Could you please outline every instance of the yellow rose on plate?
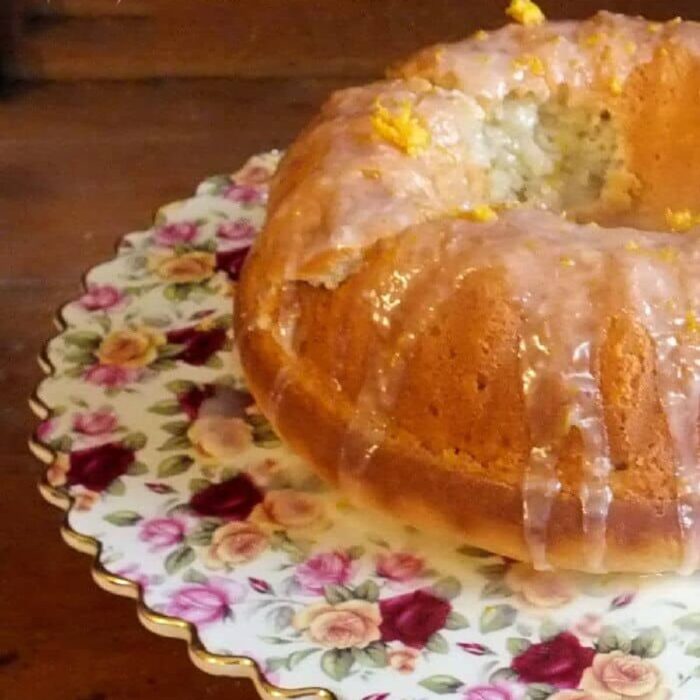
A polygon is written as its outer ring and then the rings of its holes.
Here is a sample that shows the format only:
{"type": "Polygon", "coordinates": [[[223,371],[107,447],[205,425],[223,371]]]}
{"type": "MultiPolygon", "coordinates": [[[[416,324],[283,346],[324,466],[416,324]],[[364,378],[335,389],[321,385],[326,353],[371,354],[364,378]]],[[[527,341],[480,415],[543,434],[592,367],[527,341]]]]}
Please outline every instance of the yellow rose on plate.
{"type": "Polygon", "coordinates": [[[74,495],[74,505],[77,511],[89,511],[100,499],[100,493],[85,489],[74,495]]]}
{"type": "Polygon", "coordinates": [[[612,652],[595,656],[591,667],[585,670],[580,683],[581,688],[589,693],[596,700],[626,700],[634,698],[636,700],[667,700],[670,696],[670,691],[664,686],[662,674],[656,666],[645,659],[616,650],[612,652]]]}
{"type": "Polygon", "coordinates": [[[504,581],[512,591],[519,594],[526,603],[538,608],[554,608],[563,606],[576,597],[576,588],[570,576],[561,572],[549,571],[536,571],[527,564],[517,563],[508,568],[504,581]]]}
{"type": "Polygon", "coordinates": [[[158,354],[158,348],[167,342],[163,334],[148,328],[143,327],[135,329],[123,329],[111,332],[101,342],[95,354],[101,365],[113,365],[128,368],[138,368],[146,366],[155,360],[158,354]]]}
{"type": "Polygon", "coordinates": [[[293,621],[294,627],[305,634],[310,641],[324,647],[336,649],[363,648],[381,637],[379,626],[381,622],[381,615],[377,604],[362,600],[350,600],[334,605],[323,603],[314,604],[296,614],[293,621]]]}
{"type": "Polygon", "coordinates": [[[46,480],[51,486],[58,487],[65,485],[67,480],[67,474],[70,468],[69,460],[67,455],[61,453],[56,455],[55,459],[46,471],[46,480]]]}
{"type": "Polygon", "coordinates": [[[265,526],[279,527],[289,530],[318,530],[327,524],[324,508],[320,500],[315,495],[288,489],[277,489],[266,492],[263,503],[256,506],[249,519],[265,526]]]}
{"type": "Polygon", "coordinates": [[[228,564],[232,565],[245,563],[254,560],[268,547],[268,537],[256,524],[248,522],[230,522],[216,529],[213,535],[211,545],[204,558],[206,566],[213,569],[223,568],[228,564]]]}
{"type": "Polygon", "coordinates": [[[259,488],[264,489],[269,488],[274,482],[284,471],[284,466],[276,459],[268,458],[251,465],[246,468],[246,472],[259,488]]]}
{"type": "Polygon", "coordinates": [[[149,264],[150,270],[163,280],[175,283],[191,283],[202,282],[212,277],[215,271],[216,259],[214,254],[201,251],[191,251],[180,254],[157,255],[150,259],[149,264]]]}
{"type": "Polygon", "coordinates": [[[241,418],[212,415],[204,415],[197,418],[188,429],[187,435],[192,445],[197,459],[203,462],[215,463],[228,460],[239,455],[252,441],[252,427],[241,418]]]}

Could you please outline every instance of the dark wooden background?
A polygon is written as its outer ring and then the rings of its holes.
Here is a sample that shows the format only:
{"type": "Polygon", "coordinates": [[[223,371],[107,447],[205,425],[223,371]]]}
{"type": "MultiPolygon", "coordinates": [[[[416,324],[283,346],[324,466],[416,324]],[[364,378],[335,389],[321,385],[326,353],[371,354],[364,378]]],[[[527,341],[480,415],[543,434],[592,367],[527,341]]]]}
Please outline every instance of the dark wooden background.
{"type": "MultiPolygon", "coordinates": [[[[101,592],[90,579],[88,559],[62,545],[58,532],[61,514],[39,500],[35,485],[42,467],[27,453],[26,440],[35,423],[25,403],[40,376],[35,357],[52,330],[52,315],[60,303],[78,294],[81,272],[112,254],[115,239],[125,232],[146,226],[157,205],[188,195],[203,176],[232,170],[251,153],[288,143],[329,92],[338,87],[377,76],[386,63],[428,42],[459,38],[477,28],[501,24],[504,1],[494,0],[112,0],[0,0],[0,389],[0,700],[231,700],[254,700],[255,694],[249,682],[209,677],[191,666],[182,643],[156,637],[138,626],[133,602],[101,592]]],[[[700,16],[698,0],[611,0],[606,7],[659,18],[700,16]]],[[[551,16],[584,16],[605,4],[595,0],[549,1],[541,4],[551,16]]]]}

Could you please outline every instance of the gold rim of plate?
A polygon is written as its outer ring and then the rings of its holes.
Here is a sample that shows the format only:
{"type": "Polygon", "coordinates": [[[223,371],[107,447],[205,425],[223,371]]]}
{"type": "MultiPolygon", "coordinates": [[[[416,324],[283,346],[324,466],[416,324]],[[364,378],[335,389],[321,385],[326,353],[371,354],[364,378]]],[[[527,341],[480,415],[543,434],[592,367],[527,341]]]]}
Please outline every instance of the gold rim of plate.
{"type": "MultiPolygon", "coordinates": [[[[138,619],[148,631],[163,637],[179,639],[186,642],[190,659],[197,668],[212,675],[246,678],[252,681],[257,692],[263,700],[314,698],[318,700],[338,700],[336,695],[329,690],[321,687],[283,688],[270,683],[265,677],[256,661],[250,657],[221,655],[209,652],[202,643],[195,625],[182,619],[162,614],[152,609],[145,603],[141,586],[137,583],[108,571],[101,562],[101,541],[77,531],[70,525],[69,517],[74,501],[72,497],[50,485],[44,473],[37,484],[41,495],[48,503],[64,511],[60,530],[62,538],[70,547],[91,557],[91,575],[97,585],[107,592],[136,600],[138,619]]],[[[29,440],[29,449],[38,460],[48,467],[56,457],[54,452],[43,444],[34,433],[29,440]]],[[[44,421],[52,416],[52,409],[42,401],[37,393],[43,379],[28,399],[29,407],[37,418],[44,421]]],[[[44,344],[37,358],[38,364],[48,379],[55,374],[55,369],[48,355],[49,338],[44,344]]],[[[54,314],[54,323],[59,332],[65,331],[67,326],[62,313],[65,303],[54,314]]],[[[81,289],[87,289],[86,273],[81,276],[81,289]]]]}

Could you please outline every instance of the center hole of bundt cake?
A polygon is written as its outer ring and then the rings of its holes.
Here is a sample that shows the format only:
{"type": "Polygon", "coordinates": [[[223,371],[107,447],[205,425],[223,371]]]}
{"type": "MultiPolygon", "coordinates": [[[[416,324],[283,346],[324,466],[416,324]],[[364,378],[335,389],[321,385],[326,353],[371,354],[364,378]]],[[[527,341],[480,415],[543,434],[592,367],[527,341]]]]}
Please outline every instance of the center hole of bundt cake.
{"type": "Polygon", "coordinates": [[[580,219],[585,218],[590,207],[610,197],[616,174],[625,166],[619,148],[618,129],[610,111],[604,106],[570,106],[564,97],[538,104],[535,96],[510,96],[491,108],[484,121],[482,133],[478,135],[487,165],[488,188],[493,202],[511,204],[526,203],[555,211],[570,212],[580,219]]]}
{"type": "Polygon", "coordinates": [[[531,95],[510,95],[498,104],[490,105],[476,140],[483,149],[491,203],[509,205],[521,203],[566,213],[569,218],[582,222],[595,222],[608,227],[624,225],[646,230],[683,230],[700,224],[700,115],[700,60],[686,50],[671,44],[660,49],[650,61],[640,64],[615,93],[591,93],[573,105],[566,87],[543,103],[531,95]]]}

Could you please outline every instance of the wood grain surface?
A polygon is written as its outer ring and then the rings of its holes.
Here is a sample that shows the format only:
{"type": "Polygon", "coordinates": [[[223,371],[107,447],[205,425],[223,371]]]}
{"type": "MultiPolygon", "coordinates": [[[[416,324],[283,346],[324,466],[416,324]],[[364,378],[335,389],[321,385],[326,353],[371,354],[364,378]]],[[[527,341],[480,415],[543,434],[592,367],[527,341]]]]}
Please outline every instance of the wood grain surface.
{"type": "MultiPolygon", "coordinates": [[[[505,0],[257,0],[253,2],[242,0],[1,0],[0,5],[23,3],[25,21],[7,63],[7,70],[14,76],[32,80],[137,79],[165,76],[211,77],[330,76],[355,76],[362,79],[376,74],[388,63],[428,43],[461,38],[478,28],[502,25],[505,0]]],[[[570,0],[541,0],[541,5],[550,17],[585,17],[601,7],[632,14],[643,13],[654,19],[670,18],[677,14],[698,18],[700,10],[697,0],[570,0]]]]}
{"type": "Polygon", "coordinates": [[[307,79],[251,81],[176,81],[153,83],[81,83],[20,87],[0,100],[0,384],[3,396],[0,413],[0,700],[252,700],[257,697],[250,682],[210,677],[191,665],[182,642],[161,639],[142,629],[137,620],[134,602],[101,592],[89,577],[89,558],[70,550],[58,536],[61,513],[42,501],[35,487],[42,468],[27,452],[27,438],[36,422],[27,408],[27,398],[41,376],[35,359],[44,341],[53,333],[52,317],[57,306],[78,294],[81,272],[110,257],[120,234],[147,226],[157,206],[189,195],[200,178],[233,169],[252,153],[288,143],[328,92],[346,81],[307,79]]]}
{"type": "MultiPolygon", "coordinates": [[[[500,23],[503,3],[486,0],[255,0],[198,0],[214,14],[192,17],[183,1],[179,22],[149,45],[151,2],[129,0],[122,11],[84,18],[105,3],[101,0],[62,0],[51,10],[37,10],[38,0],[32,0],[33,12],[44,15],[46,34],[23,35],[21,48],[10,56],[15,72],[33,77],[149,77],[187,73],[244,75],[254,79],[151,80],[115,82],[20,83],[0,94],[0,438],[0,700],[255,700],[251,683],[207,676],[190,665],[183,643],[159,638],[139,627],[133,602],[103,593],[90,579],[88,558],[67,548],[58,537],[61,513],[42,502],[35,487],[42,468],[27,452],[27,438],[36,422],[27,408],[27,397],[41,377],[35,357],[51,333],[55,308],[79,293],[82,272],[111,256],[119,235],[148,225],[156,206],[189,195],[198,181],[208,175],[232,170],[254,152],[286,145],[331,90],[377,72],[386,61],[425,42],[462,36],[472,28],[500,23]],[[131,39],[125,42],[112,23],[131,22],[131,39]],[[84,25],[50,23],[63,12],[84,25]],[[173,27],[192,29],[188,36],[179,36],[173,27]]],[[[615,0],[607,5],[664,18],[681,12],[698,16],[698,1],[615,0]]],[[[543,4],[554,14],[584,15],[601,5],[594,0],[551,1],[543,4]]],[[[9,43],[0,41],[0,59],[7,58],[9,43]]]]}

